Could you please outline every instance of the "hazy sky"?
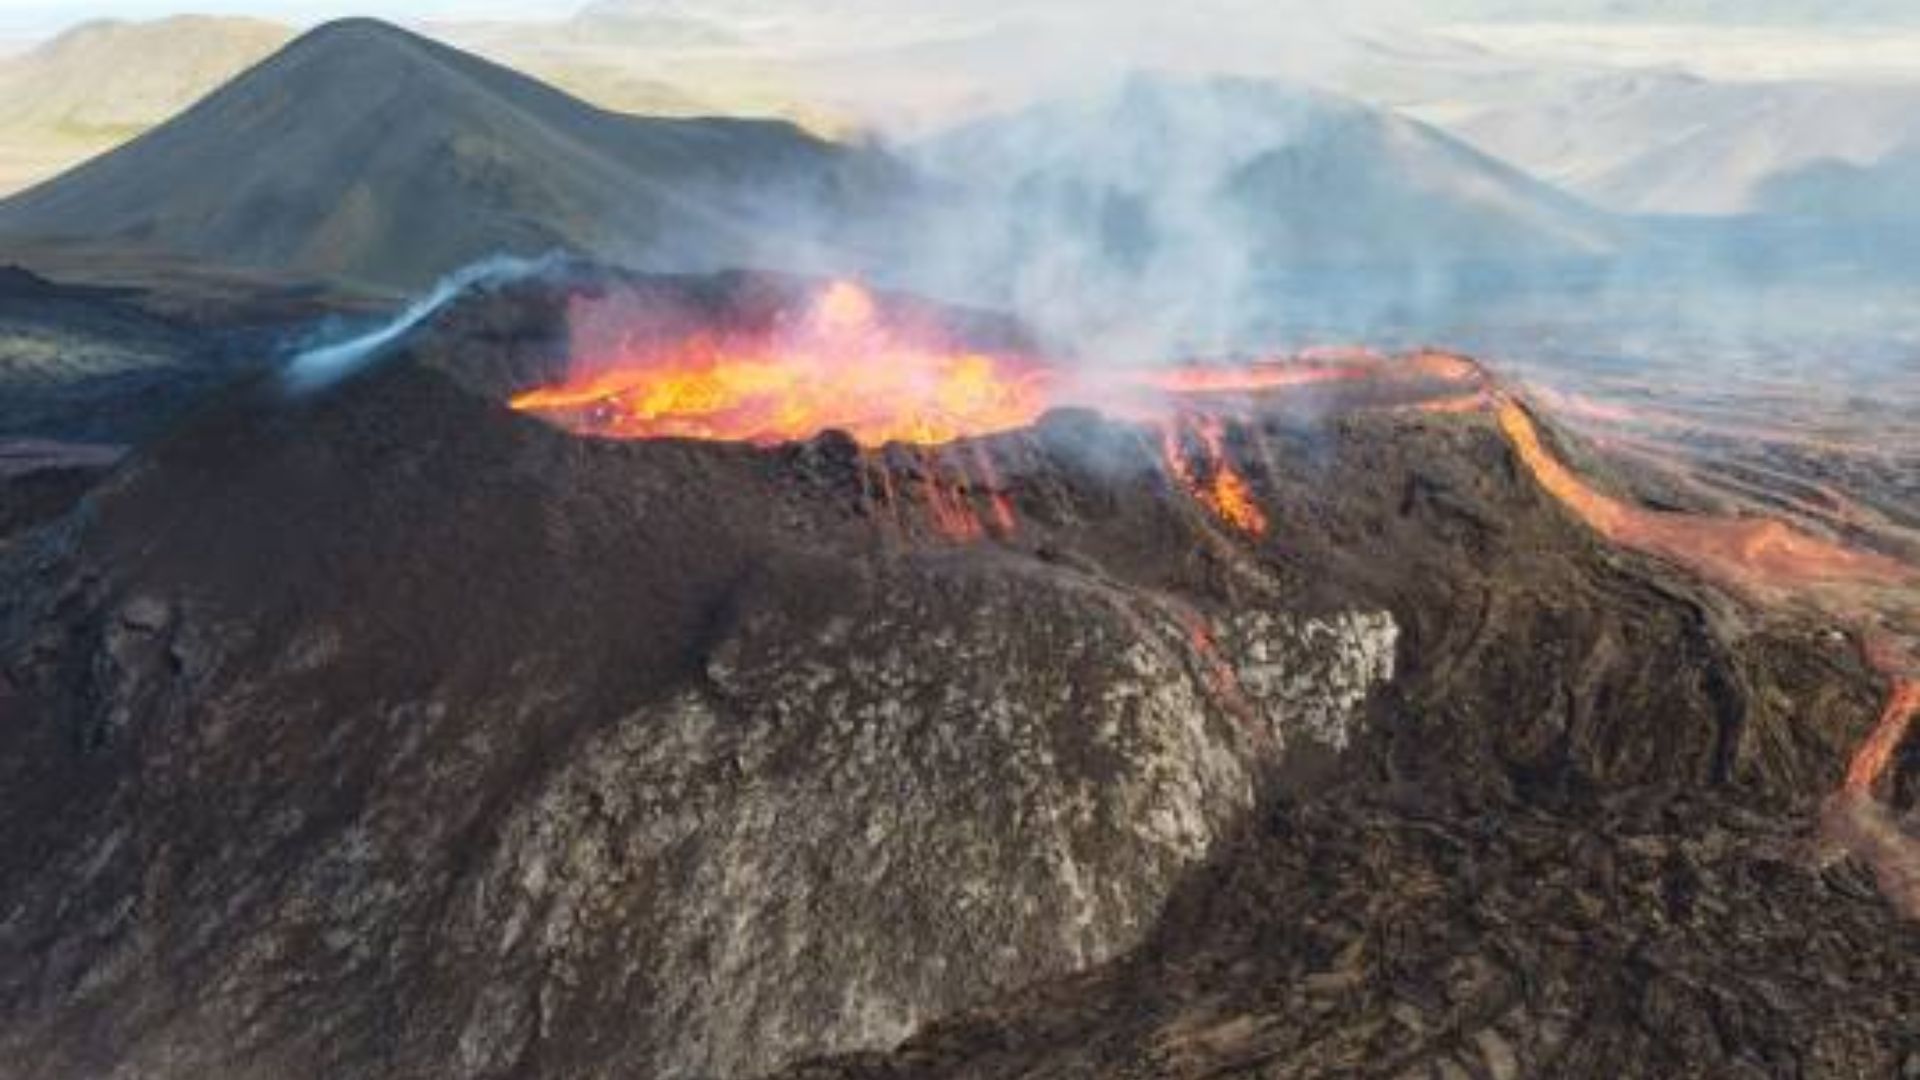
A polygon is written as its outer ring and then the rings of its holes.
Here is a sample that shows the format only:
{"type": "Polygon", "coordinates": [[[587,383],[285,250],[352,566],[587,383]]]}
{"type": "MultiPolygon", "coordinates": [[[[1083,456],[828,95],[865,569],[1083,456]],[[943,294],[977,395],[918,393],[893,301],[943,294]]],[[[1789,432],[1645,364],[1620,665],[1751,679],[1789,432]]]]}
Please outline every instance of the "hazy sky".
{"type": "MultiPolygon", "coordinates": [[[[1806,24],[1913,23],[1920,20],[1920,0],[1362,0],[1355,6],[1378,8],[1408,22],[1455,21],[1488,18],[1552,21],[1587,20],[1677,21],[1709,23],[1806,24]]],[[[146,18],[186,11],[251,14],[300,24],[349,14],[368,14],[402,21],[445,18],[559,19],[568,16],[583,0],[223,0],[0,0],[0,34],[47,34],[79,21],[101,17],[146,18]]],[[[696,11],[709,0],[632,0],[696,11]]],[[[764,8],[810,8],[819,0],[762,0],[764,8]]],[[[1116,7],[1164,8],[1164,0],[1107,0],[1116,7]]],[[[891,0],[901,10],[911,10],[924,0],[891,0]]],[[[988,10],[1002,6],[1000,0],[978,0],[988,10]]],[[[929,0],[933,3],[953,5],[956,0],[929,0]]]]}
{"type": "Polygon", "coordinates": [[[580,5],[572,0],[391,0],[239,0],[0,0],[0,30],[17,33],[52,32],[79,21],[96,18],[149,18],[183,12],[244,14],[302,23],[345,15],[370,14],[397,20],[470,17],[564,18],[580,5]]]}

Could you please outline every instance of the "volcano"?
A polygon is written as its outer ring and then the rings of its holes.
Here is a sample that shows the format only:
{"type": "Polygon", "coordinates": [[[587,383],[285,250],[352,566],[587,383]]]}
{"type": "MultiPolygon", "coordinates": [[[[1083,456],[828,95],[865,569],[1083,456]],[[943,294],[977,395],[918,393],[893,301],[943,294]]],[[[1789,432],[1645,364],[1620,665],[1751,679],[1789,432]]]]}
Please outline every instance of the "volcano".
{"type": "MultiPolygon", "coordinates": [[[[0,666],[0,1054],[30,1075],[917,1075],[1486,1072],[1599,1077],[1666,1068],[1887,1076],[1911,1048],[1920,941],[1860,864],[1822,847],[1812,822],[1882,720],[1886,686],[1847,633],[1803,610],[1772,607],[1600,533],[1541,479],[1535,454],[1567,455],[1543,416],[1516,441],[1511,392],[1464,357],[1330,355],[1163,369],[1150,412],[1049,397],[1037,415],[917,442],[893,432],[609,429],[606,414],[526,398],[622,372],[601,405],[630,414],[645,379],[717,370],[738,352],[855,315],[931,354],[1033,359],[1017,327],[904,299],[757,275],[653,278],[578,266],[474,288],[336,386],[295,391],[276,372],[234,389],[119,467],[76,511],[4,541],[0,666]]],[[[1912,803],[1910,754],[1879,780],[1896,810],[1912,803]]]]}
{"type": "Polygon", "coordinates": [[[505,251],[534,255],[556,249],[595,252],[636,264],[716,267],[742,264],[765,245],[802,242],[791,221],[828,222],[851,206],[884,207],[898,180],[897,169],[877,155],[821,141],[784,122],[644,119],[604,112],[512,71],[374,20],[346,20],[312,30],[171,121],[110,153],[0,205],[0,230],[17,236],[72,237],[154,248],[216,262],[401,287],[420,287],[468,262],[505,251]]]}

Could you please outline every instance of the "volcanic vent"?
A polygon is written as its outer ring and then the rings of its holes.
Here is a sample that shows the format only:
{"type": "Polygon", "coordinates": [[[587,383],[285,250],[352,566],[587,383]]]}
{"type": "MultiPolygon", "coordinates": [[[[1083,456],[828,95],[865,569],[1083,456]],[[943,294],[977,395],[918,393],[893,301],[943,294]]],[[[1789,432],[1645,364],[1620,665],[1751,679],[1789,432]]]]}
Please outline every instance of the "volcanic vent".
{"type": "MultiPolygon", "coordinates": [[[[957,538],[1018,531],[993,454],[992,436],[1032,427],[1048,412],[1079,407],[1149,429],[1165,476],[1230,526],[1254,536],[1265,532],[1268,523],[1226,447],[1229,426],[1256,397],[1323,384],[1350,391],[1349,409],[1366,397],[1400,408],[1444,410],[1486,402],[1486,385],[1479,369],[1465,360],[1433,354],[1395,360],[1360,351],[1301,358],[1247,360],[1224,364],[1149,367],[1043,360],[1032,342],[1003,322],[897,297],[879,298],[858,284],[839,280],[810,289],[792,282],[769,295],[749,287],[719,315],[649,291],[622,290],[572,297],[567,310],[568,347],[563,379],[512,394],[511,406],[585,435],[623,439],[691,438],[772,446],[809,440],[826,433],[849,438],[866,452],[894,449],[917,453],[942,526],[957,538]],[[973,505],[976,492],[985,498],[987,514],[973,505]]],[[[892,502],[893,469],[881,467],[877,479],[892,502]]],[[[1295,404],[1302,409],[1325,408],[1323,396],[1295,404]]]]}
{"type": "MultiPolygon", "coordinates": [[[[1288,960],[1408,956],[1408,994],[1500,1016],[1503,954],[1473,958],[1480,975],[1435,988],[1455,939],[1410,953],[1333,944],[1340,919],[1388,942],[1418,936],[1380,896],[1419,896],[1458,847],[1421,845],[1524,816],[1527,852],[1584,844],[1600,807],[1659,805],[1685,790],[1694,823],[1807,821],[1881,715],[1879,685],[1850,642],[1612,546],[1542,489],[1488,406],[1503,392],[1459,357],[1340,354],[1151,370],[1039,363],[1042,350],[996,319],[774,277],[646,278],[578,269],[474,291],[409,336],[381,363],[323,392],[290,398],[277,378],[235,393],[129,463],[81,512],[7,545],[0,815],[0,1054],[43,1074],[754,1075],[827,1053],[882,1050],[928,1025],[1046,980],[1237,947],[1195,936],[1194,888],[1245,863],[1274,807],[1304,806],[1288,858],[1328,850],[1336,883],[1232,916],[1288,960]],[[857,385],[809,358],[859,342],[857,385]],[[1350,859],[1353,820],[1397,839],[1350,859]]],[[[1640,870],[1595,880],[1627,939],[1693,918],[1728,920],[1728,937],[1679,937],[1661,959],[1711,973],[1735,1006],[1780,1009],[1870,1072],[1895,1052],[1902,988],[1914,985],[1912,932],[1858,877],[1735,847],[1706,873],[1647,902],[1640,870]],[[1826,967],[1839,979],[1757,988],[1733,943],[1777,925],[1816,925],[1871,962],[1826,967]]],[[[1581,1007],[1642,956],[1609,949],[1521,1043],[1526,1060],[1585,1046],[1597,1076],[1633,1071],[1618,1012],[1581,1007]]],[[[1458,1026],[1405,1026],[1410,1062],[1457,1043],[1458,1026]]],[[[1491,904],[1513,893],[1517,862],[1490,859],[1473,870],[1491,904]]]]}
{"type": "Polygon", "coordinates": [[[664,317],[620,296],[576,299],[570,312],[572,375],[566,383],[516,395],[513,408],[554,416],[578,431],[626,438],[681,436],[771,444],[810,438],[829,428],[844,431],[866,446],[896,441],[930,445],[1029,426],[1045,408],[1047,372],[1011,353],[962,348],[928,319],[908,327],[902,315],[883,316],[873,296],[857,284],[841,281],[826,286],[799,312],[779,312],[759,324],[692,329],[679,338],[665,338],[664,317]]]}

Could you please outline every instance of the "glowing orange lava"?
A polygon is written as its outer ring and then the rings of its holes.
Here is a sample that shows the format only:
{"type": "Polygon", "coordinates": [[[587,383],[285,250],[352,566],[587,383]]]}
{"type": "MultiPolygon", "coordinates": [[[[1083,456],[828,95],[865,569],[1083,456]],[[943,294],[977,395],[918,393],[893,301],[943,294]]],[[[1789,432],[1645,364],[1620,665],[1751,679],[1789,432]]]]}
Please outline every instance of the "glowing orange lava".
{"type": "MultiPolygon", "coordinates": [[[[563,382],[518,394],[509,404],[583,433],[618,438],[698,438],[770,444],[805,439],[828,429],[845,430],[866,447],[898,443],[937,445],[1028,426],[1052,405],[1088,405],[1129,419],[1159,423],[1169,414],[1169,398],[1250,398],[1291,388],[1360,380],[1473,382],[1483,374],[1466,358],[1429,351],[1395,359],[1365,349],[1318,349],[1290,359],[1147,369],[1080,370],[1067,379],[1032,358],[953,346],[936,326],[904,324],[860,285],[839,281],[821,290],[798,319],[752,330],[703,328],[652,338],[636,333],[630,322],[646,323],[648,313],[624,310],[615,300],[585,299],[576,302],[571,374],[563,382]]],[[[1259,531],[1236,472],[1209,469],[1210,502],[1247,531],[1259,531]]]]}
{"type": "Polygon", "coordinates": [[[1920,708],[1920,681],[1897,679],[1881,718],[1867,741],[1854,755],[1847,775],[1846,790],[1855,793],[1869,793],[1891,765],[1895,753],[1904,741],[1920,708]]]}
{"type": "Polygon", "coordinates": [[[1485,378],[1479,366],[1467,358],[1433,350],[1422,350],[1402,357],[1391,357],[1361,349],[1317,349],[1284,360],[1262,359],[1229,365],[1186,365],[1135,374],[1134,382],[1174,395],[1229,394],[1252,394],[1322,384],[1367,380],[1380,382],[1421,380],[1450,383],[1475,383],[1485,378]]]}
{"type": "Polygon", "coordinates": [[[1331,382],[1364,379],[1374,374],[1374,369],[1361,365],[1330,366],[1316,363],[1287,363],[1272,361],[1256,361],[1244,365],[1226,366],[1191,366],[1152,371],[1136,376],[1139,383],[1170,394],[1253,393],[1331,382]]]}
{"type": "Polygon", "coordinates": [[[1597,531],[1613,542],[1683,565],[1708,578],[1759,595],[1823,584],[1896,584],[1914,580],[1915,571],[1897,559],[1831,542],[1772,519],[1719,517],[1655,511],[1603,494],[1585,483],[1545,448],[1530,414],[1516,402],[1504,399],[1498,406],[1498,423],[1537,482],[1597,531]]]}
{"type": "Polygon", "coordinates": [[[869,447],[895,442],[929,445],[1026,426],[1044,411],[1048,402],[1046,370],[1019,358],[948,347],[883,320],[873,298],[861,287],[843,281],[823,290],[799,324],[774,333],[703,332],[655,347],[622,343],[612,355],[592,355],[576,375],[560,385],[532,390],[512,398],[513,409],[545,414],[583,432],[626,438],[683,437],[773,443],[809,438],[826,429],[842,429],[869,447]]]}
{"type": "Polygon", "coordinates": [[[1173,421],[1162,425],[1162,456],[1170,475],[1196,500],[1234,528],[1253,536],[1264,535],[1268,528],[1267,518],[1255,502],[1249,485],[1233,464],[1224,446],[1224,423],[1216,417],[1203,416],[1185,421],[1173,421]],[[1197,461],[1189,455],[1182,428],[1189,428],[1199,436],[1202,454],[1197,461]]]}
{"type": "MultiPolygon", "coordinates": [[[[1460,385],[1459,395],[1485,392],[1485,376],[1471,360],[1430,350],[1398,358],[1359,348],[1322,348],[1291,358],[1139,369],[1086,367],[1063,373],[1026,357],[956,347],[933,325],[907,325],[861,286],[842,281],[824,288],[798,316],[757,328],[670,330],[649,309],[630,310],[615,300],[591,298],[575,302],[572,372],[564,382],[518,394],[510,405],[585,434],[636,439],[675,437],[773,444],[810,438],[827,429],[841,429],[870,450],[898,442],[929,449],[1028,426],[1055,405],[1083,405],[1161,430],[1163,465],[1178,487],[1222,522],[1251,537],[1265,535],[1270,522],[1227,447],[1223,419],[1253,401],[1294,388],[1369,380],[1383,383],[1460,385]]],[[[884,469],[869,485],[890,507],[908,493],[923,506],[933,533],[960,541],[1015,534],[1020,524],[992,459],[977,443],[954,454],[924,454],[899,481],[884,469]]]]}

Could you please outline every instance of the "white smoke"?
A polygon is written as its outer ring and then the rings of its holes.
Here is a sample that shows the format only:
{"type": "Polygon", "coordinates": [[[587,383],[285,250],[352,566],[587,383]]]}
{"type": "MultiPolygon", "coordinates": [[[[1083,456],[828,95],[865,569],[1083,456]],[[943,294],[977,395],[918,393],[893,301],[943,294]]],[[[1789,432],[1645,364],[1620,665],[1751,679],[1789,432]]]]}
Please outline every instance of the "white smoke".
{"type": "Polygon", "coordinates": [[[564,261],[555,254],[532,259],[499,255],[464,267],[444,277],[425,297],[419,298],[382,326],[339,342],[312,347],[296,355],[282,374],[287,388],[295,394],[309,393],[330,386],[364,368],[387,348],[467,291],[478,286],[525,280],[550,274],[564,261]]]}
{"type": "MultiPolygon", "coordinates": [[[[1311,136],[1313,129],[1344,120],[1298,89],[1165,75],[1131,74],[1081,96],[1030,109],[1012,118],[957,132],[914,148],[924,171],[963,184],[974,202],[961,212],[951,203],[936,212],[907,262],[908,285],[939,295],[1011,310],[1047,338],[1090,360],[1135,362],[1228,351],[1259,282],[1262,235],[1232,191],[1236,176],[1262,156],[1311,136]]],[[[1326,215],[1339,215],[1338,191],[1327,191],[1326,215]]]]}
{"type": "MultiPolygon", "coordinates": [[[[1460,290],[1460,265],[1484,259],[1543,262],[1606,247],[1603,229],[1465,150],[1334,92],[1354,64],[1379,63],[1378,40],[1395,32],[1412,0],[1371,0],[1335,6],[1298,0],[1199,0],[1179,7],[1089,0],[1020,0],[1000,6],[933,0],[914,9],[923,19],[943,14],[943,36],[797,58],[764,46],[797,95],[873,125],[886,149],[909,163],[922,191],[904,216],[880,206],[841,248],[801,249],[792,235],[834,236],[835,225],[768,231],[745,265],[807,273],[860,275],[903,291],[1011,313],[1039,333],[1051,350],[1096,363],[1128,363],[1368,339],[1402,308],[1447,308],[1460,290]],[[1270,331],[1275,322],[1317,324],[1308,330],[1270,331]],[[1331,264],[1347,277],[1316,273],[1331,264]]],[[[853,24],[872,0],[836,0],[816,18],[853,24]]],[[[686,0],[676,10],[718,13],[718,0],[686,0]]]]}

